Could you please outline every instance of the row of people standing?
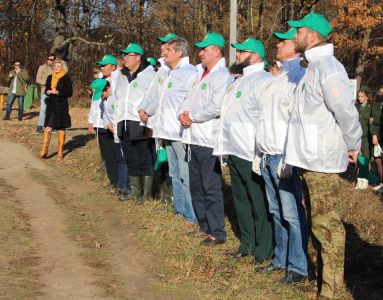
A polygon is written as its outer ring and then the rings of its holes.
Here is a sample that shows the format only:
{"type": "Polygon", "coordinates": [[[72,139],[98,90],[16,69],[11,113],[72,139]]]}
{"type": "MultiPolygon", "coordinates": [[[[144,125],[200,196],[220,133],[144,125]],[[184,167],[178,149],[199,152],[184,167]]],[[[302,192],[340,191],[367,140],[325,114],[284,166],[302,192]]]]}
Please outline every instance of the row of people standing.
{"type": "MultiPolygon", "coordinates": [[[[152,140],[147,133],[150,128],[152,137],[162,141],[166,148],[172,180],[175,213],[191,223],[198,224],[199,230],[188,233],[202,238],[201,246],[214,246],[226,242],[222,185],[221,161],[226,160],[230,169],[233,197],[240,228],[240,248],[230,256],[237,259],[249,255],[254,257],[258,272],[266,273],[282,270],[285,274],[278,283],[291,285],[307,279],[307,248],[308,230],[302,200],[302,192],[297,171],[301,171],[308,186],[311,204],[312,230],[322,247],[318,255],[324,263],[318,271],[318,292],[333,299],[343,287],[344,239],[344,228],[337,211],[333,190],[339,182],[336,174],[346,170],[349,160],[354,163],[360,147],[362,133],[345,69],[333,54],[333,45],[326,42],[332,29],[328,21],[321,15],[311,13],[301,20],[287,22],[292,27],[287,33],[273,33],[278,40],[277,57],[281,62],[282,74],[274,77],[264,70],[265,49],[261,41],[250,37],[243,42],[230,45],[237,50],[235,64],[228,71],[224,57],[225,40],[219,33],[208,33],[201,42],[195,44],[199,49],[200,64],[195,67],[189,63],[187,40],[171,33],[161,38],[161,66],[157,72],[145,62],[143,48],[132,42],[121,53],[124,60],[124,69],[116,70],[117,61],[108,54],[99,63],[105,79],[97,79],[92,83],[94,96],[89,122],[99,129],[108,130],[109,141],[120,142],[119,151],[109,152],[112,156],[121,153],[126,164],[132,193],[138,199],[142,199],[146,184],[145,176],[153,176],[152,140]],[[273,259],[267,266],[263,264],[269,257],[273,259]],[[108,78],[105,69],[113,70],[108,78]]],[[[99,138],[101,153],[103,147],[99,138]]]]}

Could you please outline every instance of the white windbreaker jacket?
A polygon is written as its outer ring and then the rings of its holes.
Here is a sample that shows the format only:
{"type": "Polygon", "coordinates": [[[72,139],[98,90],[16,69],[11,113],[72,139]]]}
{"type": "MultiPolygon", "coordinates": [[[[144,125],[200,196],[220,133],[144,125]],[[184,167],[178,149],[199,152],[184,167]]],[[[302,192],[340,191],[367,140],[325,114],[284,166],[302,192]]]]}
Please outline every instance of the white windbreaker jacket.
{"type": "Polygon", "coordinates": [[[136,78],[129,83],[125,75],[124,76],[121,72],[117,80],[116,94],[117,106],[117,117],[116,124],[123,120],[140,121],[140,120],[137,108],[145,96],[151,85],[153,81],[156,74],[152,66],[148,66],[142,71],[138,74],[136,78]]]}
{"type": "Polygon", "coordinates": [[[104,100],[105,113],[105,117],[103,118],[104,124],[105,129],[109,123],[112,123],[114,130],[114,141],[115,143],[119,143],[120,141],[117,135],[117,107],[118,103],[116,100],[116,95],[115,95],[117,87],[117,82],[120,75],[120,70],[116,70],[112,72],[110,77],[106,78],[107,81],[109,81],[111,88],[111,94],[105,102],[104,100]]]}
{"type": "Polygon", "coordinates": [[[301,58],[299,57],[283,62],[283,73],[269,81],[265,89],[261,99],[259,118],[256,133],[256,144],[257,152],[264,154],[272,155],[283,154],[287,136],[287,131],[294,100],[293,96],[297,85],[305,74],[306,70],[307,69],[300,66],[301,58]]]}
{"type": "Polygon", "coordinates": [[[182,137],[182,143],[190,144],[214,148],[218,131],[220,114],[222,102],[228,86],[232,83],[233,79],[226,66],[225,58],[221,58],[218,62],[202,80],[204,69],[201,64],[197,65],[198,74],[195,75],[191,82],[191,86],[187,94],[186,100],[177,113],[177,118],[183,111],[190,111],[189,115],[193,123],[189,128],[183,130],[182,137]]]}
{"type": "Polygon", "coordinates": [[[88,116],[88,123],[94,124],[93,125],[93,127],[96,128],[104,128],[104,125],[102,117],[103,117],[103,107],[102,100],[100,99],[98,100],[92,100],[90,110],[88,116]]]}
{"type": "Polygon", "coordinates": [[[353,103],[353,97],[349,86],[347,74],[342,64],[333,56],[333,44],[315,47],[306,51],[305,56],[309,63],[306,74],[296,88],[294,104],[289,126],[285,157],[285,163],[305,169],[313,171],[329,173],[338,173],[346,170],[348,163],[348,150],[354,150],[358,152],[360,148],[362,131],[359,121],[358,113],[353,103]]]}
{"type": "Polygon", "coordinates": [[[255,138],[257,129],[256,126],[259,115],[259,107],[262,96],[263,90],[267,82],[271,80],[272,76],[264,70],[264,62],[245,67],[243,71],[243,76],[238,77],[228,89],[224,97],[221,113],[219,129],[213,154],[218,155],[234,155],[242,159],[249,161],[253,161],[255,154],[255,138]]]}
{"type": "Polygon", "coordinates": [[[177,141],[181,141],[183,128],[178,119],[177,113],[179,108],[185,100],[187,93],[191,86],[191,82],[193,78],[197,73],[197,71],[195,67],[189,63],[189,57],[184,57],[174,69],[169,69],[168,72],[164,72],[161,82],[156,86],[158,87],[155,91],[152,96],[158,99],[157,108],[155,115],[156,116],[153,128],[153,137],[177,141]]]}

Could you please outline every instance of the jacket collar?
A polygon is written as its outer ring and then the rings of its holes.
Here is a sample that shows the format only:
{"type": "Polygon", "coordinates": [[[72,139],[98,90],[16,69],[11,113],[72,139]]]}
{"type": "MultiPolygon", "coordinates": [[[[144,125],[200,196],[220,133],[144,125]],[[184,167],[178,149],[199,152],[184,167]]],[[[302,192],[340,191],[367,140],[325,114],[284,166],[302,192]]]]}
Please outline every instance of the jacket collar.
{"type": "Polygon", "coordinates": [[[319,46],[306,50],[305,53],[304,52],[306,58],[309,63],[323,56],[333,56],[334,54],[334,48],[333,44],[325,44],[327,45],[319,46]]]}
{"type": "Polygon", "coordinates": [[[290,72],[288,71],[299,69],[301,68],[300,63],[302,59],[299,55],[298,57],[293,58],[282,62],[282,65],[283,71],[290,72]]]}
{"type": "MultiPolygon", "coordinates": [[[[224,57],[222,57],[210,71],[210,73],[216,72],[222,68],[226,68],[226,62],[224,57]]],[[[203,64],[198,64],[196,67],[198,71],[199,75],[199,77],[200,79],[203,73],[204,73],[205,69],[202,65],[203,64]]]]}
{"type": "Polygon", "coordinates": [[[189,57],[187,56],[188,57],[183,57],[179,62],[174,69],[178,69],[184,66],[189,64],[189,57]]]}
{"type": "Polygon", "coordinates": [[[246,76],[254,72],[259,72],[264,70],[264,62],[260,62],[262,63],[258,63],[245,67],[243,70],[243,76],[246,76]]]}

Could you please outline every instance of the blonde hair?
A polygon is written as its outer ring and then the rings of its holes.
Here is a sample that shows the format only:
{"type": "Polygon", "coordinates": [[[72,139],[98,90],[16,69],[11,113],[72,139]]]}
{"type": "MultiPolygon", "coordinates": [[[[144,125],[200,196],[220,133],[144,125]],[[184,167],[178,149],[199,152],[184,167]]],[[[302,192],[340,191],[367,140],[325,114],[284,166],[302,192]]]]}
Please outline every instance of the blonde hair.
{"type": "Polygon", "coordinates": [[[67,64],[64,60],[57,58],[56,58],[53,63],[54,64],[58,63],[61,64],[65,73],[68,73],[68,68],[67,64]]]}

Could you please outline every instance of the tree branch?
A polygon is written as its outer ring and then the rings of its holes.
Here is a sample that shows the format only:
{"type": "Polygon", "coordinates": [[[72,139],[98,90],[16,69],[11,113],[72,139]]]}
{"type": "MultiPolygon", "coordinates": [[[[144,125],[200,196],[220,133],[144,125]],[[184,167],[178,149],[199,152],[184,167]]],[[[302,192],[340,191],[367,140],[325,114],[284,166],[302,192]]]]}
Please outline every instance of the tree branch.
{"type": "Polygon", "coordinates": [[[80,37],[76,36],[74,36],[63,41],[57,48],[58,49],[59,49],[70,43],[74,41],[79,41],[83,43],[88,45],[99,46],[103,46],[110,45],[113,43],[114,39],[114,35],[112,35],[110,40],[107,42],[98,42],[90,41],[80,37]]]}

